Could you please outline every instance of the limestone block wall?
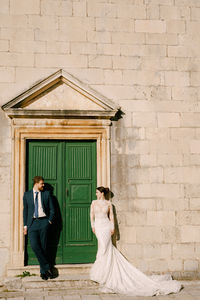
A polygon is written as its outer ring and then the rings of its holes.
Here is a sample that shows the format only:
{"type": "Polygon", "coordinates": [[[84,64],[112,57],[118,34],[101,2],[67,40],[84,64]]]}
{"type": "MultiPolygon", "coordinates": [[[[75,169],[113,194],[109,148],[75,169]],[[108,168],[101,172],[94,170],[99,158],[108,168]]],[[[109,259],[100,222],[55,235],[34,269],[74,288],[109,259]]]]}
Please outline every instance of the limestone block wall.
{"type": "Polygon", "coordinates": [[[10,127],[8,126],[8,122],[3,112],[0,112],[0,196],[0,229],[1,227],[0,234],[0,278],[5,271],[5,267],[9,260],[10,240],[11,218],[10,220],[11,214],[10,216],[11,208],[11,150],[11,136],[10,127]]]}
{"type": "MultiPolygon", "coordinates": [[[[147,273],[171,271],[178,277],[198,277],[200,250],[200,106],[200,34],[200,0],[194,0],[19,0],[1,0],[0,11],[0,104],[2,105],[35,83],[61,68],[72,74],[120,105],[124,114],[118,122],[114,122],[111,131],[111,187],[115,196],[112,201],[116,208],[120,232],[118,246],[133,263],[147,273]]],[[[10,245],[12,192],[11,179],[11,145],[10,122],[1,111],[0,116],[0,188],[1,192],[0,207],[0,226],[4,229],[0,233],[0,277],[4,274],[9,257],[10,245]]]]}

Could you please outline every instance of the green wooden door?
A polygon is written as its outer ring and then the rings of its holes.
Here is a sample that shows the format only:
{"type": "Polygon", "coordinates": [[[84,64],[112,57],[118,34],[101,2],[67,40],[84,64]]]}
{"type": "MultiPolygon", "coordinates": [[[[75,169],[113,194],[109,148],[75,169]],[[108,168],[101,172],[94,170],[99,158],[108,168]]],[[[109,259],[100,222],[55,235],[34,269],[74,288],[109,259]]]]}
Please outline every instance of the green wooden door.
{"type": "MultiPolygon", "coordinates": [[[[56,264],[73,263],[87,263],[95,261],[96,251],[96,240],[90,228],[89,211],[91,201],[95,199],[96,181],[96,141],[38,141],[27,141],[27,190],[32,189],[32,178],[37,175],[43,176],[48,189],[52,191],[56,212],[56,217],[55,222],[51,227],[48,249],[51,256],[56,256],[56,264]]],[[[37,260],[28,243],[27,250],[28,258],[27,260],[29,265],[34,264],[38,264],[37,260]]]]}

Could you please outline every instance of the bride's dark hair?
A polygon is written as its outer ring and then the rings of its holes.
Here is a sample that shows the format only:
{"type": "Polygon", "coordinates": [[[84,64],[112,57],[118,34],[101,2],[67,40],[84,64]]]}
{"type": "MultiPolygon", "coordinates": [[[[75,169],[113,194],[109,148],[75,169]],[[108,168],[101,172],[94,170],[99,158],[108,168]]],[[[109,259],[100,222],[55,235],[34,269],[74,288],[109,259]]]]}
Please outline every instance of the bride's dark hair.
{"type": "Polygon", "coordinates": [[[101,186],[96,188],[98,190],[99,190],[102,194],[103,192],[105,197],[110,191],[108,187],[104,188],[106,187],[101,186]]]}

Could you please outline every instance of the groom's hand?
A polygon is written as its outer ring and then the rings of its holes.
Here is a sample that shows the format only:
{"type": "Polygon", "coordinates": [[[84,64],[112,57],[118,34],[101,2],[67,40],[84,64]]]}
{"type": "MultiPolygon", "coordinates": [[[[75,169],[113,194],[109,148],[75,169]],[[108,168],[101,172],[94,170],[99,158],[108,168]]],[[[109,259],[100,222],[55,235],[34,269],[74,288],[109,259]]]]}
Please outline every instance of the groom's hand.
{"type": "Polygon", "coordinates": [[[25,236],[26,234],[27,236],[27,227],[24,227],[24,232],[23,230],[25,236]]]}

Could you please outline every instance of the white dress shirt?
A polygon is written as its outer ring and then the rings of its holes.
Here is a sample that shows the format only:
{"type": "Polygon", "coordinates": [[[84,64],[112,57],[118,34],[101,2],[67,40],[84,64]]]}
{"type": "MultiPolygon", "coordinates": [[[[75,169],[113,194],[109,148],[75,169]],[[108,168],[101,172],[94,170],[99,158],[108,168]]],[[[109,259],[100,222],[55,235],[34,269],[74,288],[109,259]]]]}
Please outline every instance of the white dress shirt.
{"type": "MultiPolygon", "coordinates": [[[[43,207],[42,209],[41,196],[41,192],[38,192],[38,217],[45,217],[46,215],[44,212],[43,207]]],[[[36,191],[33,189],[34,203],[35,204],[36,191]]],[[[27,227],[25,224],[24,229],[27,229],[27,227]]],[[[35,219],[35,214],[33,216],[35,219]]]]}
{"type": "MultiPolygon", "coordinates": [[[[44,212],[41,201],[41,192],[38,192],[38,213],[38,217],[45,217],[46,215],[44,212]]],[[[36,194],[37,190],[36,192],[33,188],[34,201],[34,205],[35,203],[36,194]]],[[[33,217],[35,218],[35,213],[33,217]]]]}

